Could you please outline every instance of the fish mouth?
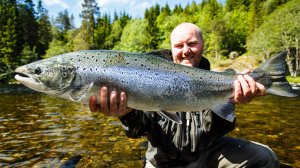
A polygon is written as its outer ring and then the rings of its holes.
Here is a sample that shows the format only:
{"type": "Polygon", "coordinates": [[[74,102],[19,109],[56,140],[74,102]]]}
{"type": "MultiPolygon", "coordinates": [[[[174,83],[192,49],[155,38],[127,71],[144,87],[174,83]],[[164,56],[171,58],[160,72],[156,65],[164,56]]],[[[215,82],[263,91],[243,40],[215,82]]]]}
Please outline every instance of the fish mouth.
{"type": "Polygon", "coordinates": [[[44,90],[45,88],[41,81],[36,77],[30,73],[28,69],[24,66],[21,66],[15,70],[15,74],[16,74],[14,77],[17,81],[28,87],[38,91],[44,90]]]}

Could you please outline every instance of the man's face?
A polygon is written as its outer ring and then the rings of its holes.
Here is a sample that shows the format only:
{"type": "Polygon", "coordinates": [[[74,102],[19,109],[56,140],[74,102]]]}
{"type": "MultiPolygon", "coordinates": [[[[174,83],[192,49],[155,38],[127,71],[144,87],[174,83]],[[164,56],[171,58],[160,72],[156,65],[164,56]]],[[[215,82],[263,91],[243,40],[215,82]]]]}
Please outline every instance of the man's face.
{"type": "Polygon", "coordinates": [[[184,65],[193,67],[197,67],[199,64],[202,56],[203,44],[203,43],[198,35],[196,30],[195,27],[187,25],[188,26],[179,27],[175,29],[172,33],[171,37],[171,41],[172,55],[174,63],[176,63],[184,65]]]}

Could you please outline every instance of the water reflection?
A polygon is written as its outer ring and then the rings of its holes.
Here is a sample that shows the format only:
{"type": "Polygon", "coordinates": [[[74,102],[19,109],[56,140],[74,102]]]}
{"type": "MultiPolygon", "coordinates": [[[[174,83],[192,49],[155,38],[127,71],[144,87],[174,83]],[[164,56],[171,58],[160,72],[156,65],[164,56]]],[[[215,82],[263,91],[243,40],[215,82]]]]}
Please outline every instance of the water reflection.
{"type": "MultiPolygon", "coordinates": [[[[89,112],[88,108],[79,104],[37,93],[21,86],[10,86],[9,88],[5,87],[0,87],[0,150],[0,167],[21,167],[25,166],[42,167],[53,167],[71,162],[76,163],[78,167],[142,167],[142,160],[145,150],[144,139],[130,139],[125,136],[123,129],[118,121],[111,117],[106,117],[100,114],[94,114],[89,112]]],[[[300,99],[296,98],[288,99],[269,95],[269,96],[258,98],[250,104],[237,106],[237,112],[238,118],[236,130],[231,133],[231,135],[256,141],[269,145],[277,154],[282,162],[287,163],[296,167],[300,165],[299,155],[300,151],[299,111],[300,99]]]]}
{"type": "Polygon", "coordinates": [[[30,91],[22,92],[17,87],[16,90],[11,92],[1,93],[0,102],[1,109],[0,114],[0,137],[1,141],[0,146],[1,151],[0,158],[0,167],[5,166],[11,167],[18,166],[52,167],[58,165],[64,161],[77,156],[82,157],[77,166],[81,167],[123,167],[129,164],[135,167],[141,167],[143,154],[145,147],[140,144],[144,141],[143,139],[135,140],[131,140],[126,137],[122,129],[114,118],[93,114],[89,112],[88,108],[76,103],[69,102],[30,91]]]}

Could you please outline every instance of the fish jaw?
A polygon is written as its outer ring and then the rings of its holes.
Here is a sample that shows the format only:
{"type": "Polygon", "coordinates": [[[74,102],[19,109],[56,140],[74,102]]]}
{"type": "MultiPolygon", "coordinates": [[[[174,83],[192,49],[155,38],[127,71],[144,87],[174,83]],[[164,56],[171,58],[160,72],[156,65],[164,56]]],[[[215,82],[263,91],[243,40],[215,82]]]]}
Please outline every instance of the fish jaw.
{"type": "Polygon", "coordinates": [[[55,94],[54,91],[46,87],[45,86],[38,78],[31,74],[27,67],[26,66],[22,66],[15,69],[15,71],[16,75],[14,77],[17,81],[30,88],[34,90],[48,94],[53,95],[55,94]]]}

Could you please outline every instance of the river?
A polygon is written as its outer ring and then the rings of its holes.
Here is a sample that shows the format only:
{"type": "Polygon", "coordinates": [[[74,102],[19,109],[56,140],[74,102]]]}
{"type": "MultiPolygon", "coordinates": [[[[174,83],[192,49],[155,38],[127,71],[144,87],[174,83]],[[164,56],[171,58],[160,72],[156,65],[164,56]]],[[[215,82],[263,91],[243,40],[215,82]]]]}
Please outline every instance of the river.
{"type": "MultiPolygon", "coordinates": [[[[90,112],[88,107],[79,104],[48,96],[31,90],[20,85],[0,86],[0,167],[58,167],[62,165],[76,165],[76,167],[112,167],[116,168],[129,167],[142,167],[146,147],[145,138],[137,139],[131,139],[127,138],[122,127],[117,119],[99,114],[90,112]]],[[[300,129],[299,125],[300,119],[300,98],[287,98],[270,95],[256,98],[251,103],[237,106],[237,128],[228,135],[259,142],[270,146],[278,156],[281,162],[294,167],[300,167],[300,129]]]]}

